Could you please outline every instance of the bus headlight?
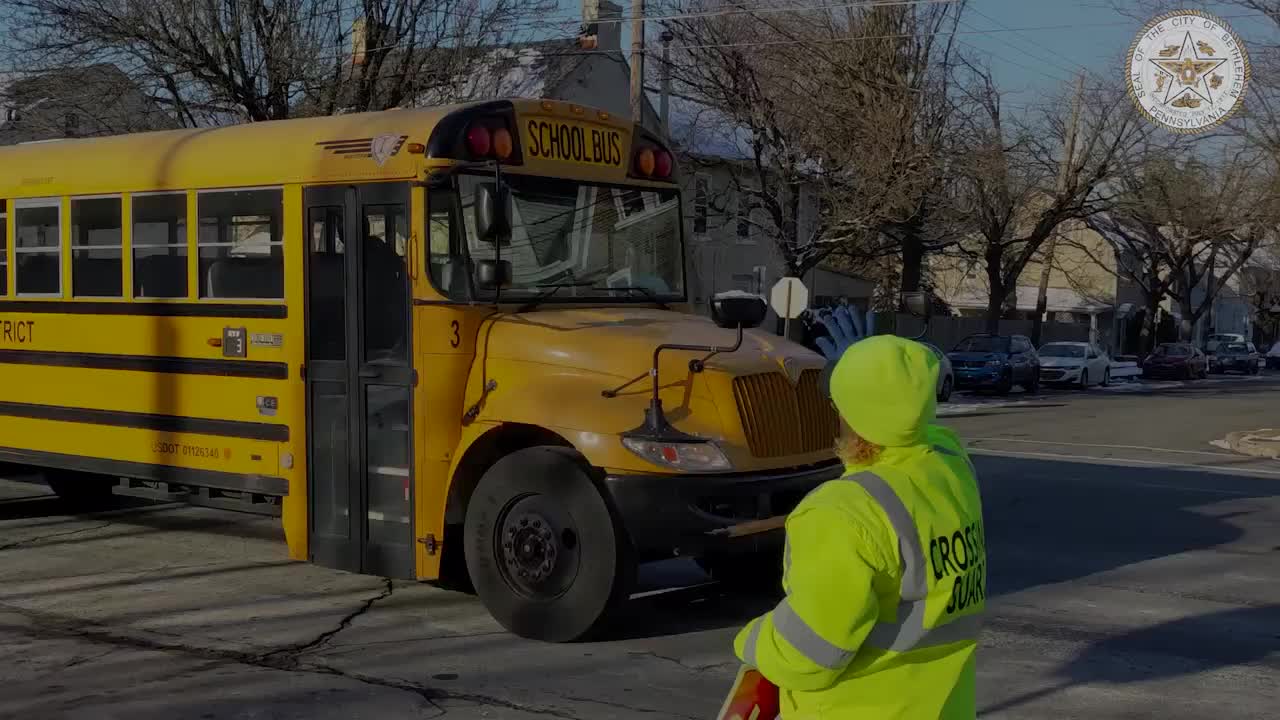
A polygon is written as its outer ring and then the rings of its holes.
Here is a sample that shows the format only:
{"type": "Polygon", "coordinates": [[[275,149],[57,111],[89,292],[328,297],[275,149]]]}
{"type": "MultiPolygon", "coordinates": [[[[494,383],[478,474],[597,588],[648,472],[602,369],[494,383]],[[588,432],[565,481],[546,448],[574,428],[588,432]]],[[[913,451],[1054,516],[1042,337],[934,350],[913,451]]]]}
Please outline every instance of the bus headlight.
{"type": "Polygon", "coordinates": [[[722,451],[711,442],[671,442],[629,437],[624,437],[621,442],[629,450],[638,456],[653,463],[688,472],[708,472],[725,471],[731,469],[731,464],[722,451]]]}

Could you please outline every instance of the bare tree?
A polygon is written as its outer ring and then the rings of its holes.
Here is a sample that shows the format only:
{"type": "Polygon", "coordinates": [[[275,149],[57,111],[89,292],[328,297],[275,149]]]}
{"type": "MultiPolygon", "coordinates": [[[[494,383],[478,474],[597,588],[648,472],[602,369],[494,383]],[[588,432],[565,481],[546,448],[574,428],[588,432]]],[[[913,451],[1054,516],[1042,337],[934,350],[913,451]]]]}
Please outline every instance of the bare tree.
{"type": "Polygon", "coordinates": [[[1034,121],[1013,122],[1002,112],[1001,95],[989,71],[970,62],[966,63],[967,95],[973,108],[965,132],[970,161],[958,169],[964,204],[973,218],[973,239],[961,245],[962,250],[983,264],[988,286],[987,328],[994,333],[1026,267],[1063,222],[1097,213],[1110,200],[1106,182],[1128,159],[1145,131],[1125,93],[1097,81],[1086,93],[1078,127],[1075,157],[1062,157],[1067,131],[1063,102],[1050,104],[1034,121]]]}
{"type": "Polygon", "coordinates": [[[1169,274],[1168,292],[1181,309],[1180,338],[1190,340],[1195,324],[1207,313],[1224,286],[1246,265],[1261,244],[1274,235],[1280,219],[1274,164],[1258,153],[1244,148],[1212,165],[1195,156],[1180,161],[1170,157],[1156,157],[1144,163],[1139,171],[1125,178],[1121,211],[1149,228],[1154,252],[1159,255],[1169,274]]]}
{"type": "MultiPolygon", "coordinates": [[[[1142,218],[1129,216],[1118,210],[1106,213],[1098,213],[1085,218],[1085,224],[1105,239],[1114,259],[1115,275],[1137,289],[1142,298],[1143,322],[1139,332],[1138,354],[1147,354],[1154,345],[1157,312],[1168,295],[1173,278],[1165,264],[1159,228],[1145,223],[1142,218]]],[[[1100,257],[1091,246],[1083,243],[1074,243],[1076,247],[1090,257],[1099,267],[1110,268],[1107,258],[1100,257]]]]}
{"type": "Polygon", "coordinates": [[[740,148],[745,162],[732,166],[728,208],[736,204],[744,221],[773,239],[789,274],[800,275],[835,253],[864,258],[897,253],[900,245],[884,241],[884,233],[912,246],[910,283],[918,285],[920,261],[931,240],[925,220],[933,213],[929,200],[944,178],[939,160],[947,112],[945,74],[937,71],[940,32],[955,18],[961,4],[841,6],[816,10],[812,4],[786,0],[761,11],[759,3],[722,2],[682,4],[685,16],[667,22],[675,40],[670,68],[678,92],[709,109],[708,119],[740,148]],[[801,208],[808,202],[816,206],[815,222],[801,224],[801,208]]]}
{"type": "Polygon", "coordinates": [[[418,95],[454,83],[478,48],[502,45],[534,30],[530,18],[555,6],[553,0],[159,0],[7,0],[0,22],[8,28],[4,49],[13,71],[28,72],[93,64],[115,64],[185,125],[282,119],[297,115],[383,109],[405,104],[418,95]]]}

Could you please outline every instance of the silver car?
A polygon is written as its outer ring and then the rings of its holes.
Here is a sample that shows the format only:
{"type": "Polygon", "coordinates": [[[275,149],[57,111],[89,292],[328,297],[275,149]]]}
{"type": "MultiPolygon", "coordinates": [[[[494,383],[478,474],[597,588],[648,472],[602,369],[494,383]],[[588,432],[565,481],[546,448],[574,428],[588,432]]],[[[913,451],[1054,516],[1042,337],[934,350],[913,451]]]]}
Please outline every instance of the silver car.
{"type": "Polygon", "coordinates": [[[951,362],[944,352],[930,343],[923,341],[918,341],[930,349],[938,358],[940,363],[937,386],[937,401],[942,402],[947,402],[951,396],[954,385],[954,376],[951,362]]]}

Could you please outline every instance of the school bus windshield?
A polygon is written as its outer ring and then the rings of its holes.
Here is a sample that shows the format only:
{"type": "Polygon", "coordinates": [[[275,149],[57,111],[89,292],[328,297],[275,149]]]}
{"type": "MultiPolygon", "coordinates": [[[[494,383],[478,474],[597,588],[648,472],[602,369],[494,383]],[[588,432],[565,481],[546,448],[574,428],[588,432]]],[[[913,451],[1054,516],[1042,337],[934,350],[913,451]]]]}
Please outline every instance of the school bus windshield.
{"type": "MultiPolygon", "coordinates": [[[[543,295],[551,287],[559,286],[545,301],[619,300],[624,298],[681,300],[684,296],[683,257],[679,204],[677,192],[584,183],[557,178],[509,175],[503,177],[512,194],[510,242],[502,245],[500,258],[511,263],[513,280],[502,292],[504,296],[543,295]]],[[[479,239],[475,230],[473,201],[478,184],[492,181],[492,176],[466,174],[458,176],[456,201],[435,190],[429,202],[432,280],[450,297],[463,298],[470,294],[470,284],[459,277],[458,270],[478,260],[495,258],[495,245],[479,239]]]]}

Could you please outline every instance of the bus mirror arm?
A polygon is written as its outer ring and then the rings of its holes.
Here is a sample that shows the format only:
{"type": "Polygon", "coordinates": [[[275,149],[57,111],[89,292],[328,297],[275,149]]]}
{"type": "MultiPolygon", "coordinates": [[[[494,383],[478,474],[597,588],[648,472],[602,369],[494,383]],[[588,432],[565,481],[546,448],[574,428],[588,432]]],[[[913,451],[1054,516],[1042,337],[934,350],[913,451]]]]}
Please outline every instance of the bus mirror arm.
{"type": "MultiPolygon", "coordinates": [[[[672,426],[665,416],[660,395],[659,360],[660,355],[664,350],[709,352],[704,358],[691,360],[689,364],[691,372],[702,372],[705,368],[705,362],[718,354],[736,352],[743,343],[744,327],[738,324],[735,344],[729,347],[677,344],[663,344],[655,347],[652,366],[649,372],[652,379],[652,393],[649,406],[645,411],[644,424],[622,435],[626,437],[633,437],[672,442],[706,442],[706,439],[684,433],[672,426]]],[[[604,392],[606,397],[614,397],[619,389],[604,392]]],[[[621,387],[630,385],[632,381],[621,387]]]]}

